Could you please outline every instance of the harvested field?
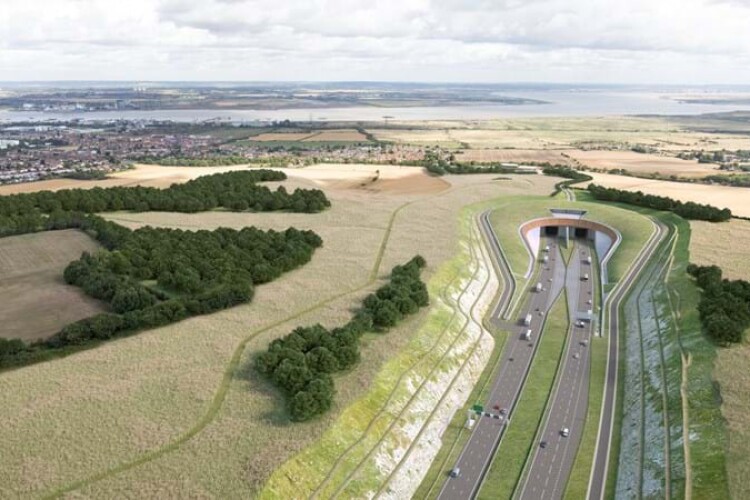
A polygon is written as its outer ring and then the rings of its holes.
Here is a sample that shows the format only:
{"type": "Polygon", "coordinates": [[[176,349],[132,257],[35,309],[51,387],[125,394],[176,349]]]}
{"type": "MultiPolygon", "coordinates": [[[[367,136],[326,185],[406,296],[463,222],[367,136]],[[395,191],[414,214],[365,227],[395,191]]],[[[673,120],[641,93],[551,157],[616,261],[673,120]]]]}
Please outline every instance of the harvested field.
{"type": "Polygon", "coordinates": [[[165,188],[174,183],[181,183],[201,176],[238,170],[246,170],[249,165],[239,165],[216,167],[170,167],[142,164],[136,164],[133,169],[123,171],[111,174],[110,178],[102,180],[91,180],[57,179],[26,183],[0,186],[0,195],[7,195],[48,190],[55,191],[66,189],[90,189],[95,187],[132,186],[143,186],[165,188]]]}
{"type": "Polygon", "coordinates": [[[85,251],[94,252],[99,246],[84,233],[74,230],[64,230],[0,238],[0,302],[3,306],[3,319],[0,335],[5,338],[19,338],[29,341],[45,338],[57,332],[62,327],[71,322],[87,317],[104,310],[101,303],[87,296],[77,288],[64,283],[62,275],[66,266],[85,251]]]}
{"type": "Polygon", "coordinates": [[[750,257],[750,221],[733,219],[723,223],[713,223],[702,221],[690,221],[691,230],[690,251],[690,259],[692,263],[703,265],[716,265],[722,268],[725,277],[731,279],[742,279],[750,281],[750,268],[747,261],[750,257]]]}
{"type": "Polygon", "coordinates": [[[461,150],[456,156],[456,161],[467,162],[471,161],[482,162],[514,162],[518,163],[531,162],[541,163],[546,162],[553,164],[569,164],[572,162],[563,154],[571,151],[569,150],[498,149],[470,149],[468,150],[461,150]]]}
{"type": "Polygon", "coordinates": [[[608,149],[638,144],[647,145],[663,151],[741,149],[750,149],[750,135],[722,133],[709,133],[687,130],[669,119],[636,117],[566,117],[520,118],[480,121],[467,120],[414,122],[410,121],[394,122],[394,125],[414,128],[394,129],[371,129],[373,133],[380,139],[396,142],[455,147],[463,143],[469,147],[478,149],[489,148],[556,149],[584,147],[588,149],[608,149]]]}
{"type": "Polygon", "coordinates": [[[446,148],[458,148],[462,146],[451,134],[452,130],[444,129],[369,129],[368,132],[374,135],[377,140],[418,145],[423,146],[438,146],[446,148]]]}
{"type": "MultiPolygon", "coordinates": [[[[726,461],[730,492],[733,498],[750,498],[750,487],[746,479],[750,470],[750,401],[747,396],[750,391],[750,377],[746,368],[750,365],[750,344],[745,343],[731,348],[719,348],[714,366],[714,376],[720,387],[722,402],[722,415],[726,419],[729,436],[729,445],[726,461]]],[[[732,220],[726,223],[716,224],[700,221],[691,221],[690,262],[702,265],[717,265],[721,267],[726,278],[750,280],[750,269],[747,264],[750,253],[750,222],[742,220],[732,220]]]]}
{"type": "Polygon", "coordinates": [[[699,203],[708,204],[721,208],[729,208],[736,216],[750,217],[750,204],[747,200],[750,196],[750,189],[729,186],[711,185],[645,179],[609,174],[590,173],[594,183],[608,187],[632,191],[641,191],[648,194],[666,196],[683,201],[691,201],[699,203]]]}
{"type": "Polygon", "coordinates": [[[305,139],[310,138],[316,135],[316,132],[269,132],[250,137],[248,140],[265,142],[268,141],[282,141],[286,142],[293,141],[301,141],[305,139]]]}
{"type": "Polygon", "coordinates": [[[294,326],[319,322],[329,327],[346,321],[363,296],[379,284],[370,277],[380,277],[394,265],[421,253],[429,263],[426,278],[458,252],[458,212],[465,205],[506,195],[551,192],[555,179],[541,176],[509,176],[512,180],[494,181],[495,175],[445,176],[451,187],[432,194],[393,194],[355,189],[326,189],[333,203],[331,210],[316,214],[210,212],[197,214],[147,213],[107,214],[109,218],[135,228],[144,224],[210,229],[220,226],[239,228],[248,225],[281,229],[290,226],[314,229],[325,241],[309,264],[257,289],[253,303],[124,338],[63,358],[0,375],[0,442],[0,497],[40,497],[95,474],[106,472],[101,481],[84,482],[76,493],[88,497],[249,497],[265,482],[275,468],[320,437],[341,414],[344,408],[365,394],[379,370],[414,338],[428,311],[385,335],[367,336],[362,352],[363,362],[353,371],[337,378],[336,408],[318,421],[289,426],[277,394],[249,368],[252,357],[274,338],[287,334],[294,326]],[[117,473],[105,471],[141,458],[149,451],[153,454],[117,473]],[[228,365],[235,355],[239,365],[228,365]]]}
{"type": "Polygon", "coordinates": [[[359,190],[375,193],[398,194],[427,194],[436,193],[449,188],[450,184],[444,179],[428,175],[425,169],[416,167],[404,167],[385,165],[353,164],[321,164],[297,169],[279,169],[286,173],[290,179],[299,180],[306,180],[326,189],[347,190],[359,190]]]}
{"type": "Polygon", "coordinates": [[[317,133],[307,138],[302,141],[327,142],[329,141],[334,142],[364,142],[368,141],[367,136],[356,130],[350,129],[344,129],[340,130],[325,130],[317,133]]]}
{"type": "Polygon", "coordinates": [[[637,174],[658,173],[664,175],[673,175],[681,177],[702,177],[722,173],[713,165],[700,163],[696,160],[683,160],[678,158],[651,154],[644,154],[626,150],[620,151],[603,151],[595,150],[589,151],[571,150],[566,153],[586,167],[601,169],[624,169],[637,174]]]}

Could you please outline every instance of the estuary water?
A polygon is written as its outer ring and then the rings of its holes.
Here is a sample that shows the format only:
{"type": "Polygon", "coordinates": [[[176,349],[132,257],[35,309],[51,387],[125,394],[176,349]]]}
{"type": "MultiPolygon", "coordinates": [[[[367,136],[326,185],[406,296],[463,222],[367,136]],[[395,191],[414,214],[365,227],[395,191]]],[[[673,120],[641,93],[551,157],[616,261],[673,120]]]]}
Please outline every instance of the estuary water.
{"type": "Polygon", "coordinates": [[[481,120],[526,117],[641,115],[684,115],[744,110],[750,110],[750,102],[743,104],[680,103],[677,94],[663,92],[633,91],[582,90],[532,90],[501,92],[505,96],[533,99],[544,103],[499,105],[495,104],[481,104],[452,106],[414,107],[387,107],[365,106],[268,110],[215,110],[211,109],[181,110],[130,110],[79,112],[0,111],[0,122],[60,120],[64,121],[76,119],[95,121],[104,120],[169,120],[179,122],[198,122],[217,119],[235,122],[302,121],[342,121],[427,120],[481,120]]]}

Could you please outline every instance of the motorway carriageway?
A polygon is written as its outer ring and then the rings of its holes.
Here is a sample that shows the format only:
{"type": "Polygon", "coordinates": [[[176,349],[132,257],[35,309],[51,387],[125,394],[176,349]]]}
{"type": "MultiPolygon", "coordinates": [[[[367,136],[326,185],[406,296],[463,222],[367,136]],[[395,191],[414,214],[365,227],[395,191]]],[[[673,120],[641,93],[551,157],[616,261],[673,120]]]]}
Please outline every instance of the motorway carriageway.
{"type": "MultiPolygon", "coordinates": [[[[460,476],[446,480],[438,498],[445,500],[462,500],[474,497],[479,489],[507,425],[506,419],[512,419],[513,410],[521,392],[542,332],[544,319],[565,285],[565,267],[555,238],[541,241],[542,246],[550,244],[549,264],[541,266],[537,280],[543,284],[542,292],[531,292],[527,304],[517,322],[509,325],[498,317],[506,305],[501,301],[492,315],[492,322],[511,333],[504,350],[501,368],[494,381],[484,407],[486,413],[478,418],[470,437],[455,465],[460,469],[460,476]],[[532,314],[531,326],[523,326],[523,319],[527,313],[532,314]],[[531,341],[525,340],[521,337],[527,329],[531,329],[531,341]],[[506,410],[503,416],[494,406],[506,410]]],[[[499,252],[494,233],[486,218],[482,217],[480,226],[488,239],[495,242],[490,247],[498,261],[507,266],[499,252]]]]}
{"type": "Polygon", "coordinates": [[[561,368],[557,374],[551,402],[547,409],[545,423],[537,441],[533,445],[530,466],[517,496],[520,500],[559,499],[563,497],[568,478],[572,469],[584,428],[588,407],[590,368],[590,343],[595,323],[586,321],[578,323],[577,315],[595,309],[594,294],[595,274],[586,260],[594,252],[590,240],[579,240],[574,248],[568,268],[566,283],[571,321],[568,332],[568,339],[561,368]],[[569,435],[564,437],[562,429],[568,429],[569,435]],[[582,280],[583,274],[589,274],[589,280],[582,280]]]}

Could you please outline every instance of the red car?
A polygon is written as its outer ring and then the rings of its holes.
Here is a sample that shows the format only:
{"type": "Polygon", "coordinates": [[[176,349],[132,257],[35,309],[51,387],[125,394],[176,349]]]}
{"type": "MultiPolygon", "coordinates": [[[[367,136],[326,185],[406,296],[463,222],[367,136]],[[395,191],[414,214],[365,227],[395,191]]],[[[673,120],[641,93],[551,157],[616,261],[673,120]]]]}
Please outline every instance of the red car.
{"type": "Polygon", "coordinates": [[[495,404],[493,407],[493,409],[497,411],[500,410],[500,406],[499,404],[495,404]]]}

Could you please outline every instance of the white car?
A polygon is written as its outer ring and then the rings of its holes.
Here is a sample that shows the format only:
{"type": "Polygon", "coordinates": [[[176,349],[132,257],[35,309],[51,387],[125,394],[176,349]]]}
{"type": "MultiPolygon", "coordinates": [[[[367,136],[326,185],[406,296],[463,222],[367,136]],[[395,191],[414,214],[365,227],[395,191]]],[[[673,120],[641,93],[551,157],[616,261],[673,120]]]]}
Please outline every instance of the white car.
{"type": "Polygon", "coordinates": [[[569,437],[569,432],[570,434],[569,428],[566,427],[561,430],[561,433],[562,437],[569,437]]]}

